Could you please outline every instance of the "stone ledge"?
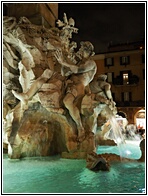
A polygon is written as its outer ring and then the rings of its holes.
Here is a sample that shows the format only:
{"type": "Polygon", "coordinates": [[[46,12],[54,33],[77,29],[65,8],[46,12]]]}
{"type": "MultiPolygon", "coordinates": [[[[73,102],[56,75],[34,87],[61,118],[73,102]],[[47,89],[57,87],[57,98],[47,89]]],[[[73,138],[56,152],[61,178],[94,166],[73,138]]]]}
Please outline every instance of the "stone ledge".
{"type": "Polygon", "coordinates": [[[61,158],[74,159],[86,159],[87,153],[88,152],[80,152],[76,151],[78,152],[62,152],[61,157],[61,158]]]}

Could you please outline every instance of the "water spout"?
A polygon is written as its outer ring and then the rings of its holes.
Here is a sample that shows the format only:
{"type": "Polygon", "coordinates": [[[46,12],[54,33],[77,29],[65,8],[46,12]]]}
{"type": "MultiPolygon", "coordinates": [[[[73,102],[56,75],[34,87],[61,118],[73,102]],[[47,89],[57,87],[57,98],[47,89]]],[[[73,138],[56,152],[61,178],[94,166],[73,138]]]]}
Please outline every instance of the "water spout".
{"type": "Polygon", "coordinates": [[[125,141],[124,137],[122,133],[122,130],[117,121],[115,116],[112,111],[109,107],[105,107],[104,110],[106,116],[110,123],[111,127],[110,131],[109,132],[108,137],[113,140],[114,140],[118,147],[120,155],[120,157],[122,157],[122,153],[124,150],[124,146],[126,142],[125,141]]]}

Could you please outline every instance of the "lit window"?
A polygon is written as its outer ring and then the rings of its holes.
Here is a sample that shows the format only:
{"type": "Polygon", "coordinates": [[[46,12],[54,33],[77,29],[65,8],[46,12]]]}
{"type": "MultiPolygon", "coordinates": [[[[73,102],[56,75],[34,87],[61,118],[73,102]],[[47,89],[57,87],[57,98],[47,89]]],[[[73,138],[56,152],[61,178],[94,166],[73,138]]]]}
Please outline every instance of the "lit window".
{"type": "Polygon", "coordinates": [[[123,73],[123,84],[129,84],[129,78],[128,73],[123,73]]]}
{"type": "Polygon", "coordinates": [[[126,73],[127,74],[123,74],[123,79],[128,79],[128,74],[126,73]]]}

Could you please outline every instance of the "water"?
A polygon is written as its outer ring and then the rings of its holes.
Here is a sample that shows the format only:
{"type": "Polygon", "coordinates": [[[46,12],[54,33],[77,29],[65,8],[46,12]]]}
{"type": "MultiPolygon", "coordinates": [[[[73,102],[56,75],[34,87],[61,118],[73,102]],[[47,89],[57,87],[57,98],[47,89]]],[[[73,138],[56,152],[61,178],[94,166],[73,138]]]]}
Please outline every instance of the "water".
{"type": "Polygon", "coordinates": [[[139,159],[141,156],[141,151],[139,146],[140,142],[140,140],[138,141],[129,140],[125,140],[125,143],[124,144],[120,144],[120,148],[119,150],[118,146],[99,146],[97,150],[97,154],[109,153],[113,153],[119,155],[119,157],[122,153],[122,157],[133,159],[139,159]]]}
{"type": "MultiPolygon", "coordinates": [[[[21,193],[26,193],[30,194],[37,193],[67,193],[65,194],[72,193],[109,193],[144,193],[145,187],[145,163],[135,161],[133,162],[111,162],[111,167],[109,172],[104,171],[94,172],[86,168],[86,161],[84,160],[63,159],[58,156],[48,157],[43,157],[25,158],[21,160],[14,160],[8,159],[7,155],[4,153],[3,164],[3,193],[21,193]]],[[[118,154],[119,153],[116,146],[99,146],[97,152],[98,154],[105,153],[109,152],[118,154]]],[[[129,143],[128,148],[130,145],[131,157],[137,159],[140,154],[139,146],[134,144],[129,143]]]]}
{"type": "Polygon", "coordinates": [[[130,146],[127,146],[126,142],[125,144],[125,139],[123,133],[122,135],[122,130],[118,123],[116,118],[112,111],[109,107],[105,107],[104,110],[106,114],[108,120],[109,120],[111,127],[110,131],[107,133],[105,134],[109,135],[107,137],[112,140],[117,144],[118,148],[117,147],[120,157],[124,157],[128,158],[131,153],[128,149],[130,146]]]}
{"type": "Polygon", "coordinates": [[[112,134],[113,135],[109,134],[110,136],[108,137],[112,137],[110,139],[114,140],[117,144],[119,149],[120,149],[120,145],[125,143],[124,136],[122,135],[122,131],[120,126],[119,125],[115,116],[112,111],[109,107],[105,107],[104,110],[106,113],[107,119],[109,120],[111,127],[112,134]]]}

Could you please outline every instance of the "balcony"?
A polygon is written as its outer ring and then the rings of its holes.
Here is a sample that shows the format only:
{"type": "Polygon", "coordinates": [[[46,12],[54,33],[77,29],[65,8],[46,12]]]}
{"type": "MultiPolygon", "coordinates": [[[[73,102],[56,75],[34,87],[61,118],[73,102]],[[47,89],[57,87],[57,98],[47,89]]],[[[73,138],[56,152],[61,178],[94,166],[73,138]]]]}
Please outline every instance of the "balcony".
{"type": "Polygon", "coordinates": [[[130,77],[129,77],[128,81],[125,82],[123,79],[123,77],[119,75],[119,77],[118,75],[115,79],[114,77],[114,81],[113,84],[118,87],[119,86],[137,86],[139,82],[139,77],[137,75],[133,75],[130,77]]]}

